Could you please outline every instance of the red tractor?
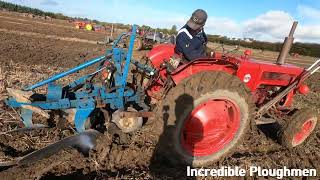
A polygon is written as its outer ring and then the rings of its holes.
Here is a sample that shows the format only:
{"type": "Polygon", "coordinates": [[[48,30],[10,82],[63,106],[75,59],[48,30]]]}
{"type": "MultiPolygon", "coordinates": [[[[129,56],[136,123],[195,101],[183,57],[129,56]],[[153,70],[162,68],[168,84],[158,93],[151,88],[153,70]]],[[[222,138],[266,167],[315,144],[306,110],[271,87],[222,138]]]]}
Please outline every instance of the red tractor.
{"type": "Polygon", "coordinates": [[[12,107],[20,108],[23,121],[26,127],[6,132],[2,134],[39,128],[48,128],[43,124],[32,124],[32,111],[45,117],[50,118],[49,109],[53,113],[58,110],[66,114],[66,123],[70,122],[70,127],[74,126],[79,133],[61,140],[55,143],[12,161],[0,162],[0,166],[11,166],[15,164],[21,165],[38,160],[68,146],[75,146],[87,151],[93,148],[97,137],[100,133],[99,126],[111,135],[114,128],[117,138],[121,138],[122,133],[131,133],[141,128],[141,133],[147,132],[146,137],[159,137],[156,153],[167,156],[171,161],[197,166],[205,166],[217,161],[233,152],[236,147],[244,140],[245,136],[254,125],[277,123],[283,127],[279,131],[279,143],[291,149],[303,143],[315,129],[318,121],[318,114],[311,109],[297,109],[292,107],[293,96],[298,93],[307,95],[309,88],[304,83],[305,79],[320,69],[320,59],[307,69],[284,63],[293,42],[293,34],[298,23],[295,22],[288,36],[285,40],[276,63],[257,61],[249,58],[250,51],[246,51],[242,57],[235,57],[226,53],[215,53],[210,57],[199,59],[189,62],[184,62],[183,57],[174,53],[174,44],[161,44],[153,48],[145,59],[147,64],[131,59],[134,46],[135,30],[134,25],[127,54],[117,45],[125,34],[121,35],[115,42],[112,50],[105,55],[95,58],[67,71],[60,73],[21,90],[8,89],[8,93],[13,97],[7,99],[6,103],[12,107]],[[79,79],[64,87],[56,85],[52,82],[99,62],[100,64],[96,71],[79,79]],[[31,90],[48,84],[48,90],[47,95],[35,93],[31,90]],[[102,83],[98,85],[92,83],[93,77],[102,72],[102,83]],[[128,78],[130,67],[137,67],[131,71],[132,78],[128,78]],[[154,128],[143,129],[148,125],[154,128]],[[95,109],[99,114],[95,118],[95,109]]]}
{"type": "Polygon", "coordinates": [[[249,58],[250,51],[246,51],[242,57],[235,57],[217,53],[212,57],[199,59],[186,63],[181,63],[179,58],[174,52],[174,45],[168,44],[162,44],[153,48],[147,56],[154,68],[159,69],[159,75],[148,82],[148,95],[152,98],[151,102],[162,102],[156,112],[161,115],[156,121],[156,129],[162,134],[160,138],[162,153],[174,162],[181,162],[195,166],[205,166],[222,158],[231,153],[241,143],[248,132],[251,123],[259,124],[280,123],[283,127],[278,139],[281,144],[289,148],[297,146],[303,143],[316,127],[318,119],[317,113],[310,109],[295,109],[291,107],[294,94],[307,94],[309,90],[303,81],[309,76],[320,68],[320,60],[307,69],[284,63],[293,41],[293,34],[298,22],[295,22],[289,35],[285,40],[282,50],[276,63],[257,61],[249,58]],[[283,123],[278,117],[287,118],[283,123]],[[176,68],[177,60],[180,65],[176,68]]]}
{"type": "Polygon", "coordinates": [[[76,29],[84,29],[88,31],[92,31],[101,32],[105,30],[105,27],[104,27],[100,25],[98,25],[94,23],[92,23],[88,21],[76,21],[74,22],[76,29]]]}

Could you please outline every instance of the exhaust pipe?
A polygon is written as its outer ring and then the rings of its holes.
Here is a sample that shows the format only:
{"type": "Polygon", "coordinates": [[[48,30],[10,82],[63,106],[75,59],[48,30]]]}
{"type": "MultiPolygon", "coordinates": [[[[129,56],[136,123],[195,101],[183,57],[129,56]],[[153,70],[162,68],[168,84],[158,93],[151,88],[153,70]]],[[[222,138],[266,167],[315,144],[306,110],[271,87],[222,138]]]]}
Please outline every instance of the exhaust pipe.
{"type": "Polygon", "coordinates": [[[293,43],[294,39],[293,35],[297,26],[298,22],[296,21],[294,21],[289,34],[288,37],[286,37],[283,43],[281,50],[277,59],[276,64],[277,64],[281,65],[285,63],[286,56],[287,56],[290,50],[293,43]]]}

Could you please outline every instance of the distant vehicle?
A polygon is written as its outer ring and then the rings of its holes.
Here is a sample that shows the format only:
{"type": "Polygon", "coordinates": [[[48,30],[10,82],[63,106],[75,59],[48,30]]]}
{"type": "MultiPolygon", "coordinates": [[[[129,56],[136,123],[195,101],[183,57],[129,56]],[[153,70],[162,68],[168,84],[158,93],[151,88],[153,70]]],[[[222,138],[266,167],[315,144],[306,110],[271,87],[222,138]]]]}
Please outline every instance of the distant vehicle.
{"type": "MultiPolygon", "coordinates": [[[[144,29],[146,28],[137,28],[136,32],[136,36],[134,46],[134,50],[140,51],[141,50],[152,49],[155,44],[161,44],[165,43],[170,44],[175,44],[176,38],[176,36],[167,34],[165,35],[161,32],[150,32],[150,28],[144,29]]],[[[125,38],[121,39],[121,44],[123,48],[128,47],[129,41],[130,41],[130,37],[132,33],[132,29],[129,29],[125,36],[125,38]]],[[[115,40],[112,36],[108,36],[102,41],[97,42],[97,44],[105,45],[113,43],[114,39],[115,40]]]]}
{"type": "MultiPolygon", "coordinates": [[[[150,49],[156,44],[160,44],[164,43],[175,44],[175,35],[170,35],[166,34],[165,36],[162,32],[150,32],[150,28],[145,29],[143,28],[138,28],[137,31],[137,36],[135,40],[134,49],[137,50],[141,50],[150,49]]],[[[131,33],[131,29],[130,28],[128,35],[129,37],[131,33]]],[[[127,44],[129,43],[129,39],[127,39],[127,44]]]]}
{"type": "Polygon", "coordinates": [[[74,22],[75,24],[76,29],[84,29],[88,31],[93,31],[100,32],[105,30],[106,29],[102,26],[101,25],[97,25],[97,24],[86,21],[76,21],[74,22]]]}

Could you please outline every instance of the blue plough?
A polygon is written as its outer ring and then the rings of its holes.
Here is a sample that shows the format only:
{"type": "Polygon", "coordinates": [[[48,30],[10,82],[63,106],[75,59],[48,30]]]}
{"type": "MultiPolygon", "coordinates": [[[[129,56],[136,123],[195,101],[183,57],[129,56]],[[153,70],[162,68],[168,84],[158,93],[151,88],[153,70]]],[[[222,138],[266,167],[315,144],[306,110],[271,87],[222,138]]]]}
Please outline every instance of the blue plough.
{"type": "MultiPolygon", "coordinates": [[[[28,130],[47,127],[46,125],[33,123],[32,118],[34,113],[40,114],[48,118],[50,117],[49,111],[63,111],[69,113],[68,120],[74,123],[74,126],[78,134],[70,137],[18,159],[8,162],[0,163],[0,166],[5,166],[19,164],[19,165],[29,163],[50,155],[64,147],[77,145],[85,149],[89,149],[93,147],[87,143],[81,141],[84,136],[91,140],[93,144],[99,132],[95,130],[86,128],[86,124],[90,116],[95,109],[100,109],[108,114],[112,114],[112,120],[119,128],[125,132],[131,132],[142,126],[142,117],[149,117],[153,115],[149,110],[149,106],[145,104],[145,93],[142,86],[128,84],[128,77],[131,63],[137,67],[137,68],[150,76],[157,74],[157,71],[151,67],[140,63],[132,59],[133,48],[136,35],[136,26],[134,25],[132,29],[128,50],[122,49],[117,47],[118,44],[125,35],[125,34],[120,35],[113,45],[112,48],[106,51],[105,55],[94,58],[78,66],[53,76],[47,79],[32,85],[26,87],[21,90],[8,89],[9,94],[13,96],[5,101],[7,105],[20,110],[20,116],[24,126],[23,130],[28,130]],[[97,70],[90,74],[84,76],[65,86],[58,85],[56,81],[78,71],[96,64],[98,64],[97,70]],[[102,71],[107,72],[108,76],[101,85],[93,84],[92,81],[94,77],[102,71]],[[35,89],[47,85],[47,91],[46,95],[34,93],[35,89]],[[125,117],[130,117],[130,122],[125,124],[131,127],[125,127],[122,122],[125,117]]],[[[20,131],[20,129],[14,131],[20,131]]]]}

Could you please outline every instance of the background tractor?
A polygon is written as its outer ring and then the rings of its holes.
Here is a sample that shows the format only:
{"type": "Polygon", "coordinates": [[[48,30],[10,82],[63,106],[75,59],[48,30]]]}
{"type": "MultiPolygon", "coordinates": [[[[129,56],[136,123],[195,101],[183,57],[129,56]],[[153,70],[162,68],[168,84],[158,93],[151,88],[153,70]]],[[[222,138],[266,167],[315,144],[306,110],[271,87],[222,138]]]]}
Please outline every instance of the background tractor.
{"type": "Polygon", "coordinates": [[[86,21],[76,21],[74,22],[75,24],[76,29],[84,29],[88,31],[93,31],[100,32],[105,30],[105,27],[101,26],[102,25],[97,25],[97,24],[86,21]]]}
{"type": "MultiPolygon", "coordinates": [[[[136,31],[136,37],[134,43],[134,50],[138,51],[143,50],[148,50],[152,49],[155,45],[164,44],[175,44],[176,36],[167,34],[165,35],[161,32],[150,32],[150,27],[146,28],[142,28],[138,27],[136,31]]],[[[129,30],[124,37],[120,42],[124,48],[128,47],[128,46],[130,42],[130,36],[132,32],[132,29],[129,29],[129,30]]],[[[106,45],[113,43],[114,39],[112,36],[108,36],[102,41],[97,42],[97,44],[106,45]]]]}
{"type": "Polygon", "coordinates": [[[88,22],[82,21],[76,21],[74,22],[75,24],[76,29],[85,29],[89,31],[93,30],[92,29],[92,25],[88,22]]]}
{"type": "MultiPolygon", "coordinates": [[[[164,43],[171,44],[175,44],[175,35],[165,35],[161,32],[152,32],[150,31],[150,27],[146,28],[137,28],[136,33],[137,35],[135,39],[134,46],[134,50],[138,51],[143,50],[148,50],[152,49],[155,45],[163,44],[164,43]]],[[[128,33],[126,35],[127,38],[124,38],[122,43],[123,45],[123,47],[127,47],[129,43],[129,38],[131,34],[132,30],[133,29],[129,29],[128,33]]],[[[113,37],[107,37],[108,40],[106,40],[104,41],[109,43],[112,42],[113,37]]]]}
{"type": "Polygon", "coordinates": [[[190,62],[184,61],[182,57],[174,53],[174,44],[161,44],[154,47],[145,58],[137,61],[132,58],[137,26],[133,26],[130,36],[130,42],[127,50],[117,47],[126,35],[121,35],[104,55],[90,60],[85,63],[20,90],[8,89],[9,94],[13,97],[6,99],[7,105],[19,110],[24,128],[2,133],[7,134],[41,128],[47,128],[53,125],[36,123],[32,121],[33,114],[39,114],[46,118],[59,114],[62,119],[66,119],[70,127],[76,131],[74,135],[14,160],[0,163],[3,166],[22,165],[30,163],[53,154],[62,149],[70,146],[79,148],[81,152],[87,152],[95,146],[97,137],[102,133],[109,133],[108,129],[116,127],[120,135],[142,130],[147,125],[154,125],[152,131],[158,136],[159,153],[165,155],[172,163],[181,163],[196,166],[206,166],[232,153],[250,131],[250,126],[274,123],[278,123],[281,127],[279,131],[279,142],[289,148],[295,147],[303,143],[309,137],[316,127],[318,119],[318,115],[310,109],[295,109],[291,106],[294,95],[298,93],[308,94],[308,88],[303,81],[320,68],[320,60],[316,61],[313,65],[306,69],[284,63],[293,41],[293,36],[297,23],[295,22],[288,37],[286,38],[276,63],[269,63],[250,59],[248,51],[241,57],[235,57],[226,53],[214,53],[212,57],[201,58],[190,62]],[[95,64],[98,64],[97,70],[80,78],[69,84],[64,86],[54,83],[59,79],[95,64]],[[47,94],[36,93],[36,89],[43,86],[47,86],[47,94]]]}

